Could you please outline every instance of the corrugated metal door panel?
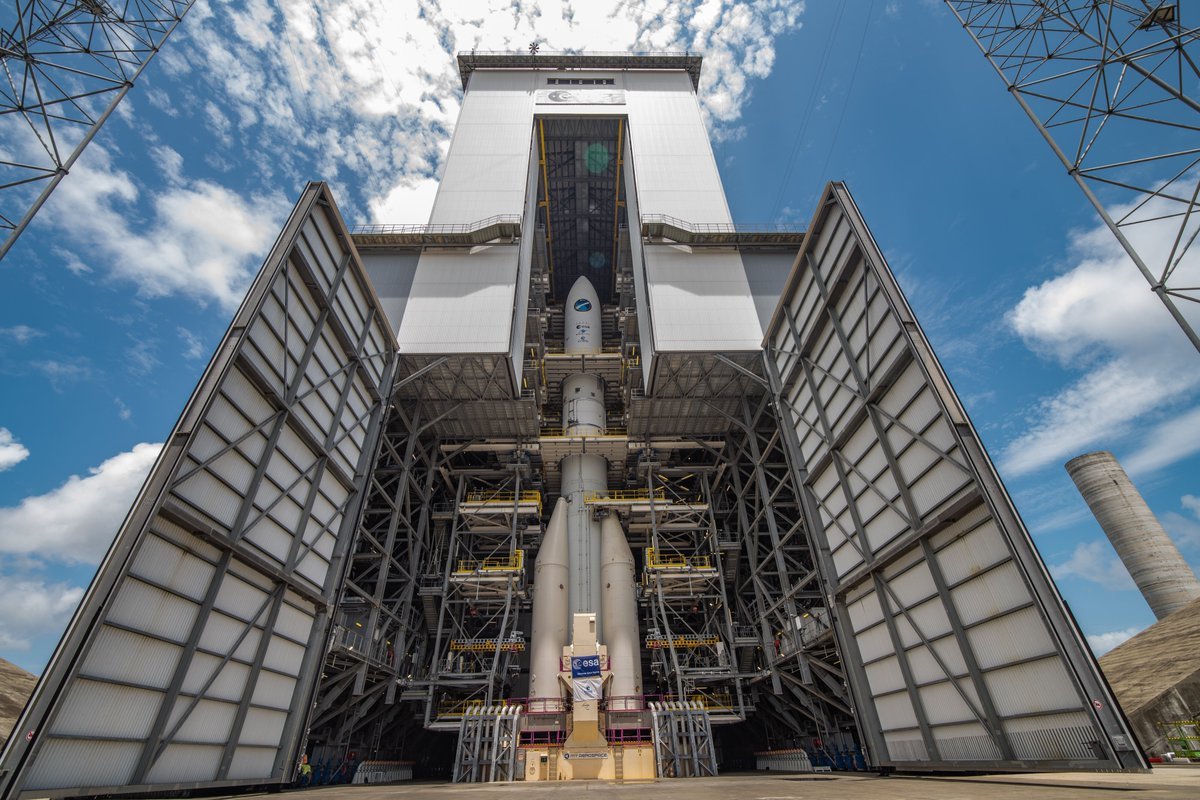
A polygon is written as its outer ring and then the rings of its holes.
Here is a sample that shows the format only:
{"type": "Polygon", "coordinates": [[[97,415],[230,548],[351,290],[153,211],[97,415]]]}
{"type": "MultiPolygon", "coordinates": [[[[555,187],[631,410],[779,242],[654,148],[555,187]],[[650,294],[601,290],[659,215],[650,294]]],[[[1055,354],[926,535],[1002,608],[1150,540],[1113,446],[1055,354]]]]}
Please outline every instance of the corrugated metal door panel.
{"type": "Polygon", "coordinates": [[[83,664],[80,674],[89,677],[133,684],[140,683],[155,689],[167,689],[184,647],[109,626],[103,626],[83,664]]]}
{"type": "Polygon", "coordinates": [[[222,663],[222,658],[208,653],[199,652],[194,654],[181,687],[181,694],[191,697],[203,692],[206,697],[235,702],[239,700],[251,672],[250,666],[238,660],[230,660],[222,663]]]}
{"type": "Polygon", "coordinates": [[[193,698],[179,697],[168,720],[168,729],[176,731],[176,737],[181,741],[190,743],[223,744],[228,740],[238,707],[237,702],[212,699],[193,700],[193,698]]]}
{"type": "Polygon", "coordinates": [[[842,649],[861,734],[875,764],[971,771],[984,763],[996,769],[1145,769],[1129,728],[965,414],[844,185],[831,184],[824,195],[765,337],[767,364],[790,463],[805,487],[805,519],[817,544],[838,641],[857,645],[842,649]]]}
{"type": "Polygon", "coordinates": [[[180,744],[173,744],[168,746],[156,761],[147,778],[149,783],[169,783],[174,781],[187,782],[203,782],[206,777],[215,773],[223,750],[223,746],[180,744]]]}
{"type": "Polygon", "coordinates": [[[1079,707],[1080,699],[1071,679],[1060,660],[1052,655],[1035,661],[1018,663],[992,669],[984,673],[984,680],[991,693],[998,712],[1005,717],[1045,714],[1049,712],[1059,712],[1079,707]]]}
{"type": "Polygon", "coordinates": [[[216,569],[208,560],[191,554],[177,545],[157,535],[147,536],[145,544],[135,559],[131,572],[139,577],[167,588],[196,602],[202,601],[206,589],[216,569]]]}
{"type": "Polygon", "coordinates": [[[271,771],[278,749],[277,747],[256,747],[242,745],[235,751],[228,774],[229,779],[252,779],[256,776],[271,771]]]}
{"type": "Polygon", "coordinates": [[[897,658],[894,654],[866,665],[865,670],[871,689],[876,697],[884,694],[904,690],[905,684],[897,658]]]}
{"type": "Polygon", "coordinates": [[[267,747],[277,745],[286,722],[287,716],[286,712],[251,707],[248,711],[242,731],[238,744],[267,747]]]}
{"type": "Polygon", "coordinates": [[[64,700],[53,735],[105,739],[142,738],[149,732],[157,707],[158,693],[151,690],[81,679],[71,689],[64,700]]]}
{"type": "Polygon", "coordinates": [[[327,641],[328,609],[341,589],[326,577],[348,548],[378,440],[378,428],[396,346],[326,187],[311,183],[295,209],[193,395],[31,699],[19,726],[36,734],[7,743],[0,765],[0,796],[38,797],[117,792],[122,786],[203,788],[241,780],[257,784],[287,781],[319,669],[320,660],[304,659],[306,648],[327,641]]]}
{"type": "Polygon", "coordinates": [[[29,786],[43,786],[50,784],[69,786],[119,786],[127,783],[141,751],[141,744],[133,742],[117,742],[97,740],[74,740],[50,739],[43,748],[44,756],[33,766],[28,779],[29,786]]]}
{"type": "Polygon", "coordinates": [[[1022,661],[1054,653],[1054,644],[1045,626],[1041,625],[1037,609],[1030,606],[969,628],[966,634],[981,669],[985,670],[1015,661],[1022,661]]]}
{"type": "MultiPolygon", "coordinates": [[[[925,720],[934,727],[940,724],[966,722],[971,721],[974,716],[970,706],[955,687],[952,681],[943,681],[938,684],[931,684],[917,688],[917,695],[920,699],[920,704],[925,711],[925,720]]],[[[978,707],[978,698],[971,698],[975,700],[978,707]]]]}
{"type": "Polygon", "coordinates": [[[253,688],[251,702],[257,706],[265,706],[280,711],[286,712],[290,705],[294,690],[296,681],[289,676],[264,670],[260,675],[253,688]]]}
{"type": "Polygon", "coordinates": [[[943,759],[961,761],[988,761],[999,760],[1004,756],[984,727],[978,722],[955,725],[943,725],[935,727],[932,731],[939,753],[943,759]]]}
{"type": "Polygon", "coordinates": [[[917,719],[909,696],[903,692],[894,692],[877,697],[874,701],[879,717],[880,724],[884,730],[889,730],[913,728],[917,726],[917,719]]]}
{"type": "Polygon", "coordinates": [[[108,618],[109,622],[173,641],[182,642],[199,609],[197,604],[131,577],[121,587],[117,594],[108,618]]]}

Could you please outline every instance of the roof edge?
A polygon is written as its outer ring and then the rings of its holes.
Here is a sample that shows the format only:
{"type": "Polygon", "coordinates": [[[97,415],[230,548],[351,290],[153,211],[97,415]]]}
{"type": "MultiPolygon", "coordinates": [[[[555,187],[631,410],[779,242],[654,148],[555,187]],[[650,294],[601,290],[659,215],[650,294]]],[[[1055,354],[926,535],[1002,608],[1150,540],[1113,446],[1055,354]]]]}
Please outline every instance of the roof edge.
{"type": "Polygon", "coordinates": [[[698,89],[703,56],[687,52],[590,52],[570,53],[566,52],[532,53],[505,51],[481,51],[473,50],[458,53],[457,58],[462,86],[465,91],[471,73],[477,69],[537,69],[541,70],[568,69],[681,70],[687,72],[691,78],[694,88],[698,89]]]}

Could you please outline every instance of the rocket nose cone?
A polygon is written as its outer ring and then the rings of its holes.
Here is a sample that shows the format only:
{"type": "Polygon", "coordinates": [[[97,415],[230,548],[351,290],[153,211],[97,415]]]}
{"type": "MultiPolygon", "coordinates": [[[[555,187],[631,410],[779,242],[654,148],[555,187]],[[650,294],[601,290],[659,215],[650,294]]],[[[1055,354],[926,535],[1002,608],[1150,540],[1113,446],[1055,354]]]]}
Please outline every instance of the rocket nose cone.
{"type": "Polygon", "coordinates": [[[599,353],[602,331],[600,302],[594,286],[586,277],[579,277],[572,287],[565,302],[565,352],[570,353],[599,353]]]}
{"type": "Polygon", "coordinates": [[[576,311],[581,312],[591,311],[599,305],[597,292],[588,278],[580,276],[572,286],[568,294],[568,305],[576,311]]]}

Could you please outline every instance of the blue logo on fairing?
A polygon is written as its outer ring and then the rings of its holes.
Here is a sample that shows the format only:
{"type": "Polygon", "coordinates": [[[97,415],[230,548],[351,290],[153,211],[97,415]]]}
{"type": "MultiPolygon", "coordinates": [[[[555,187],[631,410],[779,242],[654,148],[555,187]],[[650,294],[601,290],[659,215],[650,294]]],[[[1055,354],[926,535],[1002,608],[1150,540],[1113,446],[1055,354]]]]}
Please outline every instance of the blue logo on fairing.
{"type": "Polygon", "coordinates": [[[590,301],[586,299],[579,299],[574,304],[574,310],[581,312],[586,312],[592,310],[592,305],[590,301]]]}

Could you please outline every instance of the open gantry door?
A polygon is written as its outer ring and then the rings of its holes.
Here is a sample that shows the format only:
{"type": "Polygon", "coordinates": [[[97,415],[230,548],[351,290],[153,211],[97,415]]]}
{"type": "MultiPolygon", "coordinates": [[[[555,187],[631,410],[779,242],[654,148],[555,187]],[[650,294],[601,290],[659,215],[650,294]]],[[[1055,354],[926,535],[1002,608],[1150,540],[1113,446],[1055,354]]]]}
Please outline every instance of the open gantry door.
{"type": "Polygon", "coordinates": [[[35,797],[272,783],[291,779],[329,634],[329,618],[376,450],[381,417],[390,387],[396,343],[325,184],[308,185],[142,489],[11,737],[0,767],[0,797],[35,797]]]}
{"type": "Polygon", "coordinates": [[[1003,487],[974,430],[844,185],[832,183],[826,190],[766,336],[766,359],[790,463],[805,487],[805,517],[816,546],[860,730],[873,764],[906,769],[949,770],[1146,769],[1125,719],[1003,487]]]}

